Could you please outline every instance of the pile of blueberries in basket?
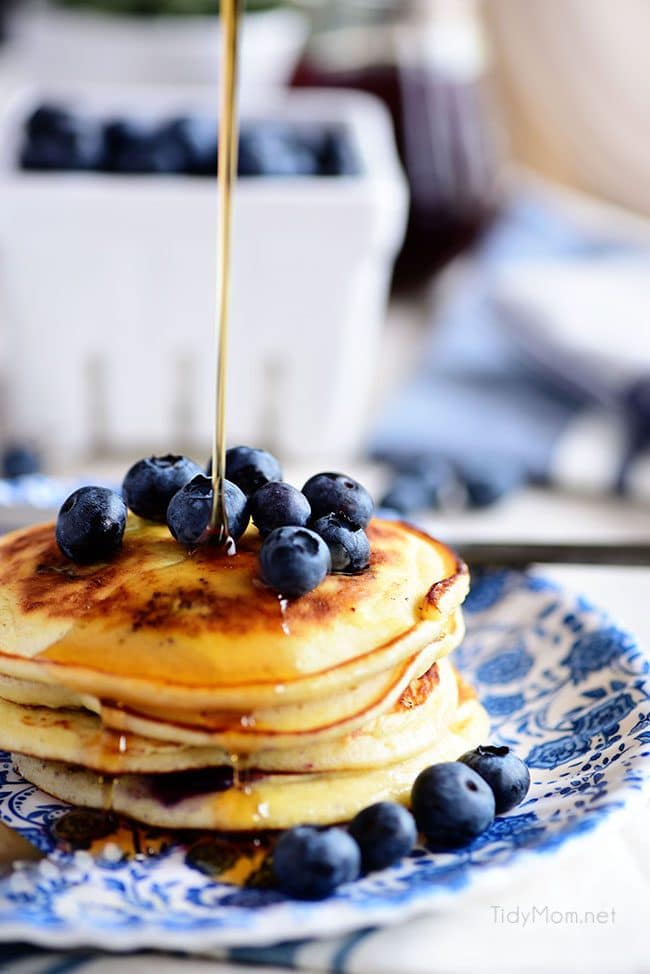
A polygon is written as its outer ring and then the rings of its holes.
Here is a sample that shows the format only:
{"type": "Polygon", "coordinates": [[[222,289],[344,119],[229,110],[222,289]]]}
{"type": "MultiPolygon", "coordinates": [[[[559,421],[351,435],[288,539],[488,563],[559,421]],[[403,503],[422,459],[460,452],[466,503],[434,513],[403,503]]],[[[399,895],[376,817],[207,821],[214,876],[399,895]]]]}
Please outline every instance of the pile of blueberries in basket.
{"type": "MultiPolygon", "coordinates": [[[[218,132],[214,119],[194,114],[155,120],[138,117],[101,119],[74,112],[64,105],[44,104],[34,110],[25,121],[19,164],[24,171],[97,172],[124,174],[215,176],[218,168],[218,132]]],[[[336,126],[302,125],[267,120],[243,124],[240,135],[238,172],[241,177],[345,176],[358,174],[359,166],[355,151],[344,129],[336,126]]]]}
{"type": "MultiPolygon", "coordinates": [[[[227,450],[224,502],[230,537],[236,542],[245,532],[251,519],[264,539],[260,551],[260,572],[263,581],[281,595],[292,599],[315,589],[330,572],[357,574],[369,566],[370,546],[365,529],[375,508],[370,494],[359,482],[341,473],[323,472],[311,477],[300,490],[283,481],[279,461],[266,451],[239,445],[227,450]]],[[[166,524],[176,541],[191,548],[203,541],[211,513],[213,492],[210,463],[205,473],[199,465],[185,456],[169,455],[142,459],[132,466],[124,478],[121,495],[105,487],[89,486],[78,489],[67,498],[57,515],[56,540],[65,556],[80,564],[108,560],[120,550],[127,520],[127,508],[143,519],[166,524]]]]}
{"type": "Polygon", "coordinates": [[[507,812],[522,802],[530,787],[530,774],[526,765],[505,746],[480,746],[467,752],[457,760],[435,764],[423,770],[416,779],[411,794],[412,813],[399,803],[384,801],[367,807],[354,818],[347,830],[339,827],[322,828],[299,826],[283,833],[273,852],[273,873],[280,889],[288,895],[302,899],[321,899],[333,893],[339,885],[355,880],[362,874],[389,867],[410,853],[415,844],[418,831],[424,835],[427,847],[434,852],[449,852],[467,846],[487,830],[496,816],[507,812]]]}

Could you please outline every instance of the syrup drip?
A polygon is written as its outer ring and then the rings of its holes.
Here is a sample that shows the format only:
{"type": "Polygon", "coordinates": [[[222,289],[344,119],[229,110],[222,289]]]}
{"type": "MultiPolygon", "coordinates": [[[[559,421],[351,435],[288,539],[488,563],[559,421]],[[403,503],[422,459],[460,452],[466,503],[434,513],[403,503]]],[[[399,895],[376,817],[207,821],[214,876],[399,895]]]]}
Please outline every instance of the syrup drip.
{"type": "Polygon", "coordinates": [[[235,544],[229,532],[224,490],[226,465],[226,390],[230,293],[232,190],[236,179],[238,150],[237,82],[238,41],[240,18],[240,0],[220,0],[223,43],[222,52],[221,104],[219,134],[218,193],[217,333],[216,392],[216,410],[212,449],[212,506],[206,539],[225,549],[228,554],[235,554],[235,544]]]}
{"type": "Polygon", "coordinates": [[[280,595],[278,595],[281,617],[281,627],[284,634],[290,637],[291,633],[287,615],[288,600],[280,595]]]}

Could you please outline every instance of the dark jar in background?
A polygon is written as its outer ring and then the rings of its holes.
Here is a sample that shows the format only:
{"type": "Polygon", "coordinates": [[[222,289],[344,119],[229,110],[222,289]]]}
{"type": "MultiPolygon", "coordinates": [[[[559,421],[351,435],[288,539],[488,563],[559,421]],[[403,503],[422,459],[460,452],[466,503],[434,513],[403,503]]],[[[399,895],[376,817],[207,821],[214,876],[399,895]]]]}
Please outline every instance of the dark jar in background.
{"type": "Polygon", "coordinates": [[[406,241],[395,266],[395,284],[399,289],[420,286],[452,259],[472,246],[497,212],[500,194],[501,148],[500,129],[489,92],[487,54],[475,0],[350,0],[308,1],[305,5],[312,16],[313,29],[310,42],[293,80],[295,86],[332,86],[358,89],[377,95],[384,101],[393,117],[398,147],[410,186],[411,202],[406,241]]]}

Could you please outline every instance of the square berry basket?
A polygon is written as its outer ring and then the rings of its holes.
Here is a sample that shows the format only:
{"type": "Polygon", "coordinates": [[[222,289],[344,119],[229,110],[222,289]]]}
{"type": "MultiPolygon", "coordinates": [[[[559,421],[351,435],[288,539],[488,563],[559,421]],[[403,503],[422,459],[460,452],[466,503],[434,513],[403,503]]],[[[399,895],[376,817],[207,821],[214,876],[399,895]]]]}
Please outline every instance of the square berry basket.
{"type": "MultiPolygon", "coordinates": [[[[78,88],[51,86],[18,91],[0,123],[0,298],[8,426],[13,436],[38,441],[58,463],[78,460],[94,452],[127,453],[209,448],[212,419],[216,290],[216,179],[185,176],[23,172],[17,162],[25,118],[42,102],[59,102],[100,117],[165,118],[192,112],[217,118],[216,92],[205,88],[78,88]]],[[[402,241],[407,213],[407,193],[388,116],[382,105],[369,96],[347,91],[287,90],[244,100],[243,121],[272,120],[303,126],[323,125],[343,132],[358,161],[356,175],[241,178],[234,203],[229,421],[230,441],[264,442],[287,457],[352,456],[362,440],[394,259],[402,241]]]]}

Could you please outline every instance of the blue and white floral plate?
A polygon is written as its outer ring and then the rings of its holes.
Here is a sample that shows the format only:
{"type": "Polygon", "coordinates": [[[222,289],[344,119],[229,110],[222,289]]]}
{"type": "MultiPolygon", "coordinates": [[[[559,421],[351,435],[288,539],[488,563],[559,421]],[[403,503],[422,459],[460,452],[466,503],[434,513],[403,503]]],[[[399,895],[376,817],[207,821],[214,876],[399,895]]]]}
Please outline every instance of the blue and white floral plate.
{"type": "Polygon", "coordinates": [[[50,827],[66,807],[18,777],[5,754],[0,763],[0,818],[50,855],[39,863],[26,864],[0,879],[0,939],[69,947],[83,945],[119,950],[153,947],[200,952],[310,937],[321,937],[393,922],[461,897],[468,887],[495,877],[507,878],[509,869],[527,856],[547,854],[598,825],[631,802],[650,777],[650,663],[633,640],[611,624],[601,612],[534,575],[496,571],[476,579],[467,606],[468,636],[454,659],[477,689],[493,720],[492,741],[510,745],[531,766],[532,788],[526,801],[462,853],[433,855],[420,848],[399,866],[347,885],[326,902],[297,903],[269,890],[241,889],[217,883],[186,866],[178,849],[144,860],[95,859],[88,853],[56,850],[50,827]]]}

